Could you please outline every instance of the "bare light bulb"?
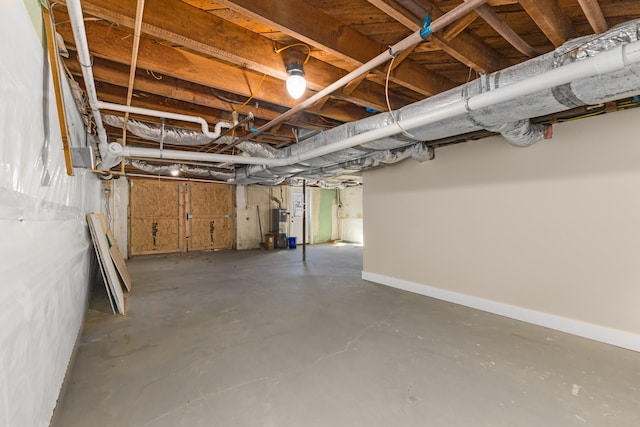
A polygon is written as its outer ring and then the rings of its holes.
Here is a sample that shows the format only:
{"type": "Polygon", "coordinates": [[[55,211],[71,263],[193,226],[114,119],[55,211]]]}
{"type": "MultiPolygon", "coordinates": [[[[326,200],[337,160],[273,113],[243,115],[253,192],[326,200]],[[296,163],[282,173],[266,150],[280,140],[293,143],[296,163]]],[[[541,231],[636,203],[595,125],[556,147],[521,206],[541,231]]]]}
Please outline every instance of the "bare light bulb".
{"type": "Polygon", "coordinates": [[[287,66],[286,69],[289,76],[286,81],[287,90],[291,97],[295,99],[299,99],[304,93],[306,89],[306,81],[304,77],[304,73],[303,66],[297,62],[293,62],[293,63],[287,66]]]}
{"type": "Polygon", "coordinates": [[[178,176],[180,173],[180,168],[178,167],[172,167],[170,171],[170,174],[173,176],[178,176]]]}

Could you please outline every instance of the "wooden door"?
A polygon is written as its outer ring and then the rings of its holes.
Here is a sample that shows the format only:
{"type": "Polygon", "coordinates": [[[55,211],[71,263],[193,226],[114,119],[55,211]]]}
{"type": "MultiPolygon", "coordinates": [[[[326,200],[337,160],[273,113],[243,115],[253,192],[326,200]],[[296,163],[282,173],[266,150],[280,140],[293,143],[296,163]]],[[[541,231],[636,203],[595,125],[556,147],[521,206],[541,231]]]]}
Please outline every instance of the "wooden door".
{"type": "Polygon", "coordinates": [[[130,184],[130,254],[135,255],[161,253],[182,252],[184,247],[183,243],[184,237],[184,184],[180,182],[149,179],[131,179],[130,184]]]}
{"type": "MultiPolygon", "coordinates": [[[[301,244],[303,235],[302,230],[303,218],[303,193],[301,187],[290,187],[288,201],[289,199],[288,209],[290,213],[289,220],[289,237],[297,237],[297,242],[301,244]]],[[[311,203],[310,191],[307,188],[306,201],[307,208],[306,211],[307,216],[306,227],[306,243],[311,243],[311,216],[312,210],[310,209],[311,203]]]]}
{"type": "Polygon", "coordinates": [[[232,185],[197,183],[188,183],[187,199],[187,251],[192,251],[218,249],[232,249],[234,241],[234,193],[232,185]]]}

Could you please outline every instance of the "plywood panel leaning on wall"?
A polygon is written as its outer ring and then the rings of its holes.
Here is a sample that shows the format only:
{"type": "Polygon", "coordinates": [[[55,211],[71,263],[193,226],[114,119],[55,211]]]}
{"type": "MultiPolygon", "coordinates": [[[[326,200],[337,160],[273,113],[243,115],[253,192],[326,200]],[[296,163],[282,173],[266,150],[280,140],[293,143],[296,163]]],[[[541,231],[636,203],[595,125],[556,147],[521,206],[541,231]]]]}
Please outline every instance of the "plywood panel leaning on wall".
{"type": "Polygon", "coordinates": [[[121,282],[115,266],[109,252],[109,243],[107,239],[107,230],[103,215],[100,213],[89,213],[87,216],[87,221],[103,278],[108,296],[113,310],[115,314],[125,314],[125,302],[121,282]]]}
{"type": "Polygon", "coordinates": [[[131,292],[132,281],[124,259],[121,254],[115,238],[112,232],[109,228],[104,214],[100,213],[95,214],[98,218],[101,225],[105,232],[110,254],[114,264],[127,291],[131,292]]]}

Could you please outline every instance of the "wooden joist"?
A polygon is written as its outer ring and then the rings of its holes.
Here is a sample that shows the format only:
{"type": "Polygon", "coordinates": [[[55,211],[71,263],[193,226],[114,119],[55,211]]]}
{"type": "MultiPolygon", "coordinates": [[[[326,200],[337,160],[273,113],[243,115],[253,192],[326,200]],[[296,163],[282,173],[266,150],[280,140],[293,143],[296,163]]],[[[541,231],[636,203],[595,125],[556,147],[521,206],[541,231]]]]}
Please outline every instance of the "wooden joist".
{"type": "MultiPolygon", "coordinates": [[[[272,40],[178,0],[146,0],[146,4],[142,29],[143,33],[155,38],[167,41],[176,46],[180,46],[203,55],[218,59],[283,81],[287,76],[282,56],[274,52],[274,44],[272,40]]],[[[83,5],[84,12],[128,28],[133,28],[136,10],[134,2],[123,0],[114,0],[107,2],[96,0],[84,0],[83,5]]],[[[305,75],[309,89],[318,91],[342,77],[346,72],[332,65],[312,57],[305,65],[305,75]]],[[[380,108],[384,103],[384,93],[380,86],[370,82],[363,82],[362,86],[350,94],[352,102],[374,108],[380,108]]],[[[408,98],[402,105],[411,102],[408,98]]],[[[397,103],[403,102],[398,99],[397,103]]]]}
{"type": "MultiPolygon", "coordinates": [[[[223,4],[234,10],[286,33],[294,38],[338,57],[357,66],[367,62],[388,48],[350,27],[342,24],[336,19],[317,8],[311,6],[304,2],[289,0],[283,0],[276,2],[269,0],[220,0],[219,3],[223,4]]],[[[392,82],[424,95],[433,95],[453,87],[453,82],[421,65],[410,60],[405,60],[395,71],[392,77],[392,82]]],[[[385,73],[381,69],[373,72],[385,73]]]]}
{"type": "Polygon", "coordinates": [[[570,39],[579,36],[571,21],[560,7],[557,0],[519,0],[520,4],[544,33],[547,37],[555,46],[559,46],[570,39]]]}

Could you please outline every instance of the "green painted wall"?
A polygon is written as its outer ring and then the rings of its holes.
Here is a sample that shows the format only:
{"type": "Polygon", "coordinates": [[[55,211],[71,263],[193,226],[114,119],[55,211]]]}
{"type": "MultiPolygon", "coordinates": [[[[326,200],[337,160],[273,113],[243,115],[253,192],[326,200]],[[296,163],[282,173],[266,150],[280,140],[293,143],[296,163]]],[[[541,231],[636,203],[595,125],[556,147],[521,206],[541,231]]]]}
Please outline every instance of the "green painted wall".
{"type": "Polygon", "coordinates": [[[330,189],[319,189],[318,192],[316,209],[314,209],[316,216],[315,220],[317,227],[314,231],[313,242],[316,243],[326,242],[332,239],[332,227],[333,219],[332,217],[333,207],[336,203],[336,190],[330,189]]]}
{"type": "Polygon", "coordinates": [[[30,17],[37,35],[40,40],[43,41],[43,36],[44,30],[43,25],[41,5],[41,0],[23,0],[26,9],[30,17]]]}

